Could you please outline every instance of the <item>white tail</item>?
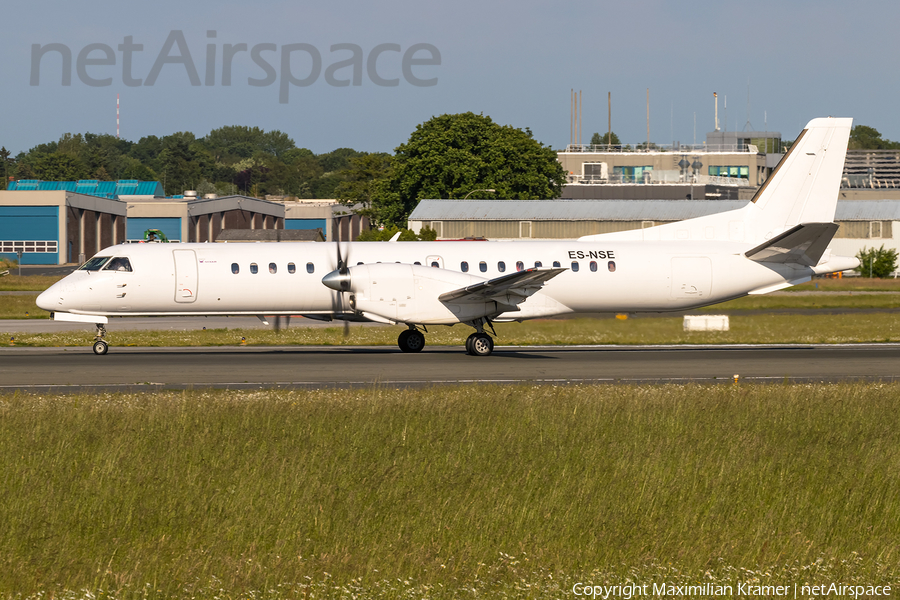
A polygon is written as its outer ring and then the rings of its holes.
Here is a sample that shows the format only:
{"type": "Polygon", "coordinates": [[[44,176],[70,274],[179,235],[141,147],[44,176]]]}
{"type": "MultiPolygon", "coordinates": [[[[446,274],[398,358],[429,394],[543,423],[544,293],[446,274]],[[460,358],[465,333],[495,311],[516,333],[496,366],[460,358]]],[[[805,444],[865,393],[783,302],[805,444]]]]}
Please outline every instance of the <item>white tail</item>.
{"type": "Polygon", "coordinates": [[[820,118],[810,121],[766,182],[760,188],[749,205],[745,208],[748,225],[752,225],[748,241],[759,241],[770,238],[802,223],[833,223],[852,122],[849,118],[820,118]]]}

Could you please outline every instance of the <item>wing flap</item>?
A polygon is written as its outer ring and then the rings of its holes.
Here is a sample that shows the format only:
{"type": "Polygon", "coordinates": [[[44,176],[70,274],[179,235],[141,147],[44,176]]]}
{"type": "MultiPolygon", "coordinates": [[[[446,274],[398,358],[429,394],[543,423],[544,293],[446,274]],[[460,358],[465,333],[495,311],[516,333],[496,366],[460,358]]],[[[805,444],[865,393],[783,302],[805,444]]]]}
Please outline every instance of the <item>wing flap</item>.
{"type": "Polygon", "coordinates": [[[811,267],[817,265],[838,228],[837,223],[810,223],[797,225],[781,234],[746,252],[745,257],[757,262],[780,263],[794,263],[811,267]]]}
{"type": "Polygon", "coordinates": [[[506,304],[512,303],[517,304],[536,292],[548,281],[568,269],[565,268],[530,268],[493,279],[464,287],[439,295],[439,301],[446,303],[479,303],[489,301],[496,301],[506,304]]]}

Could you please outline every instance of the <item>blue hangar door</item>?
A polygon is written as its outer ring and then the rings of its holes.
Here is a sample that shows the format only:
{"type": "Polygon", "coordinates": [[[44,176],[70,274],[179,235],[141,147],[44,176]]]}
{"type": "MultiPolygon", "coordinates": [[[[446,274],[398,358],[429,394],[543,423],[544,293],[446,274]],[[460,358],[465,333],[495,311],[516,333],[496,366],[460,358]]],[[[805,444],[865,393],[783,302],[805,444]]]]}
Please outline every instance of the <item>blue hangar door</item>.
{"type": "Polygon", "coordinates": [[[59,206],[0,206],[0,257],[17,261],[17,251],[22,251],[21,264],[59,264],[59,206]]]}

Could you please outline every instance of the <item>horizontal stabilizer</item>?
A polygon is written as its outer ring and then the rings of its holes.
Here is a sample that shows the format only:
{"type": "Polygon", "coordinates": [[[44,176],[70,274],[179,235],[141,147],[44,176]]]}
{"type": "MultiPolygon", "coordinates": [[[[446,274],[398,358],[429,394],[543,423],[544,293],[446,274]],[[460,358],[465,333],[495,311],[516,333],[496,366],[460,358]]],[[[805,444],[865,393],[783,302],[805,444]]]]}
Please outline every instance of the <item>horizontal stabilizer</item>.
{"type": "Polygon", "coordinates": [[[566,268],[530,268],[493,279],[441,294],[439,300],[445,303],[479,303],[493,300],[506,304],[516,305],[540,289],[544,283],[566,270],[566,268]]]}
{"type": "Polygon", "coordinates": [[[838,228],[836,223],[808,223],[797,225],[781,234],[746,252],[745,257],[757,262],[780,263],[794,263],[811,267],[817,265],[838,228]]]}

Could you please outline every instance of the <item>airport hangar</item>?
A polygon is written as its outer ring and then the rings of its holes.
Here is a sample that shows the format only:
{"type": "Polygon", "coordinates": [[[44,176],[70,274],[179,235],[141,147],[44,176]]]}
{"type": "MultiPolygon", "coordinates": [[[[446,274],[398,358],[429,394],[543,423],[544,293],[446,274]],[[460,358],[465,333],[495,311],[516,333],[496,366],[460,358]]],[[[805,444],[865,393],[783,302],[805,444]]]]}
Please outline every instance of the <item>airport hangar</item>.
{"type": "Polygon", "coordinates": [[[145,231],[158,228],[171,241],[202,242],[215,241],[223,230],[288,230],[321,229],[324,239],[353,239],[368,224],[350,209],[333,201],[293,202],[284,199],[266,200],[239,195],[219,196],[211,194],[200,197],[193,191],[166,198],[160,183],[133,180],[105,181],[90,180],[60,181],[21,180],[9,182],[9,190],[0,191],[0,257],[15,260],[22,251],[21,264],[55,264],[80,263],[101,249],[118,243],[143,241],[145,231]]]}

